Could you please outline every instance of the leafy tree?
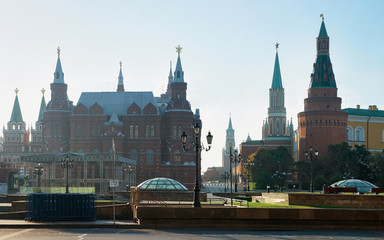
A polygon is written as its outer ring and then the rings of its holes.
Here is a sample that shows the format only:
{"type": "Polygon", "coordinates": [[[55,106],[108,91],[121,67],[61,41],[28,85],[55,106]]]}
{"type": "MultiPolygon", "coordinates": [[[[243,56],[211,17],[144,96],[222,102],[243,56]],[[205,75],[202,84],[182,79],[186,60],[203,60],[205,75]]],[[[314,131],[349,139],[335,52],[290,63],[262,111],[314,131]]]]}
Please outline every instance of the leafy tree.
{"type": "Polygon", "coordinates": [[[251,167],[250,176],[252,181],[256,181],[256,187],[265,189],[267,185],[273,186],[276,185],[280,187],[280,188],[285,185],[290,171],[292,167],[293,160],[289,153],[285,147],[280,147],[275,150],[268,150],[264,148],[259,148],[258,151],[250,156],[251,167]]]}

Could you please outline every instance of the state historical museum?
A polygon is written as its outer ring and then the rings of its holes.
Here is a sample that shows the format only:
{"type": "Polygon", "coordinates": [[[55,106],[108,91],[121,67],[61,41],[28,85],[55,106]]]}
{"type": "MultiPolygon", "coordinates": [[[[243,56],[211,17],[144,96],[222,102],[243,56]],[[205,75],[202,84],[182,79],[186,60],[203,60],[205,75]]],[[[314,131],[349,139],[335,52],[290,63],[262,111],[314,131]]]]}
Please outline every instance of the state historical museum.
{"type": "Polygon", "coordinates": [[[50,85],[51,93],[51,98],[46,107],[41,121],[42,129],[42,135],[41,144],[30,144],[38,149],[30,149],[31,152],[36,152],[57,154],[70,152],[97,155],[110,155],[115,147],[116,155],[136,161],[136,183],[155,177],[169,177],[181,182],[191,190],[195,179],[194,173],[195,169],[194,153],[183,152],[180,140],[183,131],[189,136],[193,136],[192,126],[197,122],[201,123],[198,109],[193,113],[186,94],[187,84],[184,80],[184,75],[180,57],[181,47],[177,48],[178,56],[175,70],[172,74],[172,65],[169,74],[167,92],[158,97],[154,96],[153,92],[149,91],[136,92],[128,91],[124,88],[123,76],[120,62],[120,71],[117,83],[117,89],[113,92],[83,92],[75,106],[66,94],[68,86],[65,82],[61,62],[59,49],[56,68],[53,81],[50,85]]]}

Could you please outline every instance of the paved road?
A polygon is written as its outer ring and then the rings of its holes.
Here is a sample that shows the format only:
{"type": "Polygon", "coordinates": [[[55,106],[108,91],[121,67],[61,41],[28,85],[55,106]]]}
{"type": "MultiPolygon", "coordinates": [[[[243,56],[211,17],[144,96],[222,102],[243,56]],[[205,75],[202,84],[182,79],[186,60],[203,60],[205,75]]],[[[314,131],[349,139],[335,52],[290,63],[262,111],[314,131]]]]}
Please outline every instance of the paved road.
{"type": "Polygon", "coordinates": [[[144,229],[102,229],[95,228],[91,229],[0,229],[0,240],[12,239],[45,240],[43,239],[64,240],[86,240],[90,239],[103,240],[115,240],[119,239],[140,240],[158,240],[162,239],[181,240],[194,240],[199,239],[210,240],[214,239],[239,240],[255,239],[260,240],[264,239],[289,240],[315,239],[318,240],[328,239],[337,240],[349,240],[366,239],[373,240],[384,239],[384,232],[368,231],[273,231],[275,232],[259,231],[231,230],[176,230],[166,229],[162,230],[144,229]]]}

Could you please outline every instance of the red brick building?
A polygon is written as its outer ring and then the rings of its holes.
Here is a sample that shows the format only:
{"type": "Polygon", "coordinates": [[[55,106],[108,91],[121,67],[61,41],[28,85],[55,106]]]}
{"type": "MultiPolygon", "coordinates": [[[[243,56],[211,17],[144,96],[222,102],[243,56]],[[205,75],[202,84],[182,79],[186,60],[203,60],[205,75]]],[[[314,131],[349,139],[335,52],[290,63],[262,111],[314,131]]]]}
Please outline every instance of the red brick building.
{"type": "Polygon", "coordinates": [[[155,177],[165,177],[172,178],[192,189],[195,177],[194,152],[183,152],[180,140],[181,133],[185,131],[188,136],[192,136],[192,126],[197,122],[201,122],[198,109],[193,113],[186,95],[187,85],[184,79],[180,56],[181,49],[179,46],[176,68],[172,75],[172,68],[169,75],[167,92],[156,98],[151,91],[135,92],[125,91],[121,66],[116,92],[83,92],[75,106],[66,94],[68,86],[64,81],[64,74],[62,70],[59,50],[54,80],[51,84],[51,98],[44,112],[42,120],[42,151],[46,153],[62,153],[71,152],[78,153],[107,155],[112,152],[112,138],[115,141],[116,155],[136,161],[136,183],[155,177]]]}

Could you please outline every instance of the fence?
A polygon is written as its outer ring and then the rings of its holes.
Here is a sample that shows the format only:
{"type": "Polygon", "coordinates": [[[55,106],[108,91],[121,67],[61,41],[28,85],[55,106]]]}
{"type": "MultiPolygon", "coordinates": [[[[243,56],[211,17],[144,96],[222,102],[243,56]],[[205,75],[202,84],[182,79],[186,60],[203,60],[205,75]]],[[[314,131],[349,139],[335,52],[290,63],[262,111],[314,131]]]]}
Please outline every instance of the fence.
{"type": "Polygon", "coordinates": [[[75,220],[92,221],[96,220],[94,196],[93,194],[54,194],[39,193],[35,194],[27,194],[27,204],[26,221],[62,220],[75,220]]]}

